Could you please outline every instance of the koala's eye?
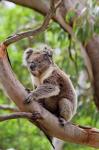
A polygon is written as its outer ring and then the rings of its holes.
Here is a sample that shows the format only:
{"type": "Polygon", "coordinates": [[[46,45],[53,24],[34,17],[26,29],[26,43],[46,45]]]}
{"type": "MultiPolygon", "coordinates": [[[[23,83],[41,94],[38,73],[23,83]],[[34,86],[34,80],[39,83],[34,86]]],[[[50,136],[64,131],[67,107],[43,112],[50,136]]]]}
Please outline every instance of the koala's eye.
{"type": "Polygon", "coordinates": [[[33,61],[30,63],[34,64],[36,62],[33,61]]]}
{"type": "Polygon", "coordinates": [[[34,64],[34,62],[28,61],[28,64],[34,64]]]}

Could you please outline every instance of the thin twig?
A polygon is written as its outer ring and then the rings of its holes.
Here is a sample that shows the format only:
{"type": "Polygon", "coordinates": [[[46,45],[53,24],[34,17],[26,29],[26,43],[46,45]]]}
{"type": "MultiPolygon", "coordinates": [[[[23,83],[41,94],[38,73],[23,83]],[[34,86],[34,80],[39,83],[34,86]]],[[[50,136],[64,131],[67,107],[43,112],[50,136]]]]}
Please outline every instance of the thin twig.
{"type": "Polygon", "coordinates": [[[77,76],[78,75],[78,71],[77,60],[77,54],[76,52],[75,59],[74,59],[71,51],[72,45],[72,36],[70,34],[68,35],[70,42],[68,49],[69,55],[69,56],[71,60],[74,64],[76,71],[77,76]]]}
{"type": "Polygon", "coordinates": [[[13,107],[8,105],[0,105],[0,110],[7,110],[11,112],[19,112],[19,109],[17,107],[13,107]]]}
{"type": "Polygon", "coordinates": [[[34,30],[30,30],[25,32],[19,33],[9,37],[2,43],[7,46],[22,39],[32,36],[35,36],[44,31],[48,28],[49,23],[55,12],[58,7],[60,6],[61,2],[60,0],[60,4],[59,2],[56,6],[52,5],[54,4],[53,0],[51,0],[52,2],[51,1],[51,6],[46,16],[45,17],[44,21],[40,27],[34,30]]]}
{"type": "Polygon", "coordinates": [[[9,114],[0,116],[0,122],[3,121],[10,120],[11,119],[24,118],[31,119],[32,117],[32,113],[26,112],[18,112],[11,114],[7,115],[9,114]]]}

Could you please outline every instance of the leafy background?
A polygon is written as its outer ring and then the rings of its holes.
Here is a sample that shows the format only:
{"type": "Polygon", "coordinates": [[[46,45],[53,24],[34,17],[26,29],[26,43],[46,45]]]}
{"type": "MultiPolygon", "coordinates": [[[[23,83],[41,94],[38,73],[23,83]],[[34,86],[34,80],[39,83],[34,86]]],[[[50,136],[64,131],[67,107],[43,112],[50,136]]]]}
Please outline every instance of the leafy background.
{"type": "MultiPolygon", "coordinates": [[[[83,59],[80,50],[79,44],[73,39],[65,32],[55,23],[52,21],[49,27],[45,32],[34,38],[30,38],[22,40],[16,43],[11,45],[8,50],[9,56],[11,61],[12,67],[18,78],[24,86],[32,89],[31,80],[28,72],[26,68],[22,64],[22,57],[24,50],[28,47],[32,47],[34,48],[43,43],[50,45],[54,50],[54,59],[58,66],[62,69],[68,74],[69,74],[72,81],[75,87],[76,91],[80,89],[78,81],[81,72],[86,69],[84,65],[83,59]]],[[[47,150],[51,149],[50,145],[41,131],[34,126],[26,120],[19,119],[13,120],[0,123],[0,149],[3,150],[10,149],[12,148],[16,150],[43,150],[47,149],[47,150]]],[[[35,28],[39,26],[42,23],[43,17],[39,14],[27,8],[22,7],[8,3],[1,3],[0,6],[0,43],[4,40],[9,36],[15,33],[22,31],[26,31],[26,29],[35,28]]],[[[99,115],[93,102],[93,98],[92,93],[86,94],[90,88],[90,82],[87,80],[86,84],[83,90],[83,93],[78,94],[78,99],[79,103],[77,113],[72,121],[77,124],[83,125],[87,125],[99,128],[99,115]]],[[[96,12],[96,4],[94,0],[88,11],[87,9],[87,14],[81,18],[78,18],[75,22],[73,26],[74,31],[80,40],[85,44],[91,37],[95,33],[99,34],[98,22],[99,24],[99,13],[96,12]],[[90,27],[90,23],[87,16],[92,14],[90,13],[94,14],[96,21],[94,25],[90,27]],[[86,17],[86,19],[83,18],[86,17]]],[[[87,147],[66,142],[64,145],[63,149],[76,150],[77,148],[80,150],[93,150],[93,148],[87,147]]],[[[14,105],[8,98],[4,92],[1,87],[0,92],[0,104],[8,104],[14,106],[14,105]]],[[[69,12],[66,17],[66,20],[69,22],[71,18],[76,15],[71,12],[69,12]]],[[[9,112],[5,112],[0,110],[0,114],[5,114],[9,112]]]]}

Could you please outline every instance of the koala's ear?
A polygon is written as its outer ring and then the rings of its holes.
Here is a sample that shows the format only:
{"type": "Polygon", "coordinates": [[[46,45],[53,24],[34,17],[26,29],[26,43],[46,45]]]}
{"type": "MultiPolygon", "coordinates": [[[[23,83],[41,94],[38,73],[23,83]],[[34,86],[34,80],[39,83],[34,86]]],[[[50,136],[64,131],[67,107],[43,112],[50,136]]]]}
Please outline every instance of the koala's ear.
{"type": "Polygon", "coordinates": [[[52,50],[48,50],[50,51],[47,51],[48,56],[52,58],[53,54],[52,50]]]}
{"type": "Polygon", "coordinates": [[[48,56],[51,58],[52,58],[53,54],[53,52],[51,48],[45,46],[43,52],[48,56]]]}
{"type": "Polygon", "coordinates": [[[33,49],[31,48],[27,48],[25,51],[26,54],[28,55],[33,53],[33,49]]]}
{"type": "Polygon", "coordinates": [[[33,49],[32,48],[28,48],[24,51],[23,58],[23,65],[26,66],[27,66],[27,61],[30,56],[33,52],[33,49]]]}

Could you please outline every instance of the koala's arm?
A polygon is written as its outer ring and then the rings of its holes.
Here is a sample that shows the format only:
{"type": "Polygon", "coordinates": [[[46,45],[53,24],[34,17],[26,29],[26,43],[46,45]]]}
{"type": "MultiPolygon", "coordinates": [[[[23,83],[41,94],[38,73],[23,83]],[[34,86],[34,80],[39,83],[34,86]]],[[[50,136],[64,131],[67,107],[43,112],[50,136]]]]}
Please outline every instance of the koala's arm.
{"type": "Polygon", "coordinates": [[[26,100],[28,104],[31,100],[35,100],[42,99],[44,98],[44,99],[54,96],[58,95],[60,91],[59,87],[57,85],[47,84],[43,84],[39,86],[35,89],[35,90],[30,93],[26,99],[26,100]]]}
{"type": "Polygon", "coordinates": [[[58,95],[60,91],[59,87],[55,85],[49,84],[43,84],[41,85],[34,90],[33,93],[32,93],[34,98],[37,99],[47,98],[58,95]]]}

